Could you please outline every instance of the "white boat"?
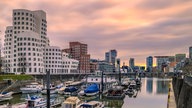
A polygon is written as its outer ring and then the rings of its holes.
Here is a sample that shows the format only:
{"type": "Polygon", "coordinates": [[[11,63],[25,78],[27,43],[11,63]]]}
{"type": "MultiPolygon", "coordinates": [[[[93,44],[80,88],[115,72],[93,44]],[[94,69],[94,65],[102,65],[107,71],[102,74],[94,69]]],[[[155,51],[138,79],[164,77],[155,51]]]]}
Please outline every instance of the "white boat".
{"type": "MultiPolygon", "coordinates": [[[[30,98],[29,94],[27,100],[26,98],[27,104],[26,108],[48,108],[46,107],[47,105],[47,99],[43,98],[44,97],[35,96],[31,96],[30,98]]],[[[56,97],[51,97],[50,102],[50,106],[53,106],[57,103],[54,103],[59,101],[56,101],[56,97]]]]}
{"type": "Polygon", "coordinates": [[[0,94],[0,102],[3,101],[9,100],[13,98],[12,96],[13,92],[4,92],[0,94]]]}
{"type": "Polygon", "coordinates": [[[132,80],[129,86],[127,87],[130,88],[134,88],[134,90],[137,86],[135,80],[132,80]]]}
{"type": "Polygon", "coordinates": [[[62,107],[60,108],[79,108],[79,107],[82,102],[78,97],[70,96],[72,97],[68,97],[62,104],[62,107]]]}
{"type": "Polygon", "coordinates": [[[89,102],[83,103],[77,108],[104,108],[104,104],[102,102],[96,101],[91,101],[89,102]]]}
{"type": "MultiPolygon", "coordinates": [[[[50,88],[50,94],[54,94],[58,93],[58,92],[57,88],[53,85],[51,83],[50,88]]],[[[40,92],[44,95],[48,94],[47,93],[47,91],[46,87],[40,92]]]]}
{"type": "Polygon", "coordinates": [[[43,89],[43,85],[39,84],[35,82],[36,83],[33,83],[29,84],[24,87],[20,88],[21,92],[24,93],[35,93],[39,92],[43,89]]]}

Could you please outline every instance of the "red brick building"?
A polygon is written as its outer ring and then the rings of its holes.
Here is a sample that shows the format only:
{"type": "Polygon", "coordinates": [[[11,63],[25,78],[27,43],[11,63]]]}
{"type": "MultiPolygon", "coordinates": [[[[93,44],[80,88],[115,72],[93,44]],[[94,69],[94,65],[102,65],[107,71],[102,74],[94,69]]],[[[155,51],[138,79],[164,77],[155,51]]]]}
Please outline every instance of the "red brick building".
{"type": "Polygon", "coordinates": [[[63,49],[63,51],[70,54],[71,58],[75,59],[79,61],[79,69],[80,73],[90,73],[90,56],[91,55],[87,54],[87,44],[83,44],[79,42],[70,42],[69,45],[70,48],[66,49],[63,49]]]}

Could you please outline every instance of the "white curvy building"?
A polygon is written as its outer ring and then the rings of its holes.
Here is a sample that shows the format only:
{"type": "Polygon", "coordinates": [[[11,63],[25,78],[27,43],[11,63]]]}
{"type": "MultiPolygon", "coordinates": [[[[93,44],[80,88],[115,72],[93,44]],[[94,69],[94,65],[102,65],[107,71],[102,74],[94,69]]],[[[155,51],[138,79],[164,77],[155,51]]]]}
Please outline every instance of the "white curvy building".
{"type": "Polygon", "coordinates": [[[63,60],[62,64],[63,68],[63,72],[66,74],[78,74],[78,70],[77,70],[79,62],[78,60],[72,59],[70,58],[68,53],[63,52],[62,55],[62,60],[63,60]]]}
{"type": "MultiPolygon", "coordinates": [[[[49,40],[47,36],[47,27],[46,14],[45,12],[41,10],[33,11],[22,9],[15,9],[12,14],[13,18],[13,26],[9,26],[7,27],[5,32],[4,49],[4,53],[5,57],[4,66],[7,72],[18,74],[22,73],[29,74],[40,74],[44,73],[49,70],[52,74],[64,74],[66,69],[64,62],[65,62],[65,59],[63,59],[61,50],[57,47],[49,45],[49,40]]],[[[76,60],[76,65],[78,65],[77,61],[76,60]]]]}

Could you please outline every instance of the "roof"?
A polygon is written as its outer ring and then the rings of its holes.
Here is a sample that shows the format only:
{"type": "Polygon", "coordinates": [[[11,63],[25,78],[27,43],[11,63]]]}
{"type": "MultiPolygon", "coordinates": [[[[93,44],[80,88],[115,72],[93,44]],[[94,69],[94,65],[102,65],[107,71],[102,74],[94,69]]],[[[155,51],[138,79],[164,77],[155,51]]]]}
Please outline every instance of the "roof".
{"type": "Polygon", "coordinates": [[[80,101],[78,97],[72,97],[74,96],[67,98],[64,102],[64,104],[75,104],[80,101]]]}

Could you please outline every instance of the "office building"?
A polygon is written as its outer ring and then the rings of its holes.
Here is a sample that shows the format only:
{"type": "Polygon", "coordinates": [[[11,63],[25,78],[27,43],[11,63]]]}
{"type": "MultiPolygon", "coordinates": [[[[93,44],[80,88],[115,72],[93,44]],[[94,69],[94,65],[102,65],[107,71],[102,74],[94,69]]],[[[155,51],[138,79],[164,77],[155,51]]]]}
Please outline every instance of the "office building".
{"type": "Polygon", "coordinates": [[[129,66],[134,72],[135,64],[134,58],[130,58],[129,61],[129,66]]]}
{"type": "Polygon", "coordinates": [[[107,62],[112,64],[113,66],[113,72],[117,71],[116,70],[117,65],[116,64],[117,51],[114,49],[113,50],[109,50],[111,51],[105,53],[105,59],[107,62]]]}
{"type": "Polygon", "coordinates": [[[49,39],[47,36],[47,27],[46,14],[43,10],[32,11],[24,9],[15,9],[14,11],[13,9],[12,19],[13,21],[12,26],[8,26],[6,27],[4,43],[4,58],[5,58],[3,67],[5,71],[5,72],[9,73],[22,74],[20,73],[29,74],[45,74],[48,70],[52,74],[65,74],[65,73],[64,69],[68,68],[72,71],[65,71],[69,73],[75,71],[75,69],[77,70],[78,61],[71,60],[64,61],[66,60],[63,55],[60,48],[56,46],[50,46],[49,43],[49,39]],[[68,63],[71,62],[70,65],[66,66],[66,61],[68,65],[68,63]]]}
{"type": "Polygon", "coordinates": [[[146,68],[148,72],[152,72],[153,64],[153,58],[154,57],[150,56],[146,58],[146,68]]]}

